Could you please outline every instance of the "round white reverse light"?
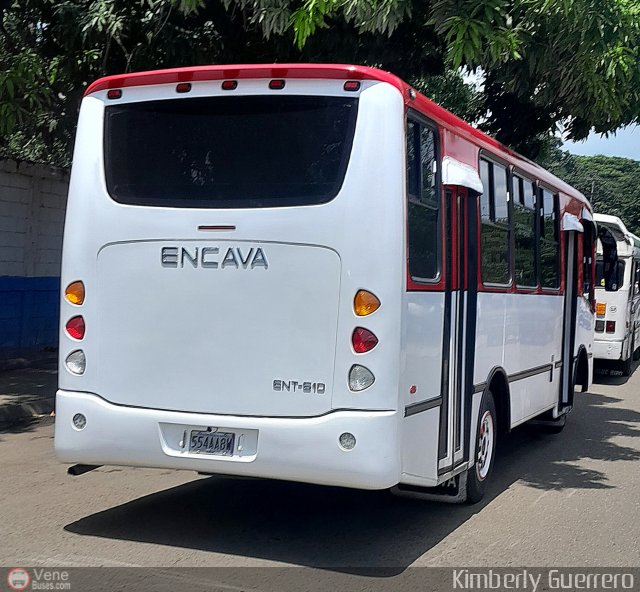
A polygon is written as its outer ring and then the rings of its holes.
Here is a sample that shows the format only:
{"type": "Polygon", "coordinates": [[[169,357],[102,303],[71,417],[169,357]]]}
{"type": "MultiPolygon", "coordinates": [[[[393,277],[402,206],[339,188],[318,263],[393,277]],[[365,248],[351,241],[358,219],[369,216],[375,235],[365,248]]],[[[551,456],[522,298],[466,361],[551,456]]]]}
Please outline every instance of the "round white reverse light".
{"type": "Polygon", "coordinates": [[[375,378],[372,372],[367,367],[356,364],[351,367],[349,374],[349,386],[350,390],[356,392],[364,390],[370,387],[375,382],[375,378]]]}
{"type": "Polygon", "coordinates": [[[346,432],[340,435],[339,439],[339,443],[342,448],[346,450],[352,450],[356,444],[356,438],[352,433],[346,432]]]}
{"type": "Polygon", "coordinates": [[[66,366],[70,372],[77,375],[81,375],[85,372],[86,364],[86,360],[84,352],[81,350],[76,350],[68,355],[65,361],[66,366]]]}
{"type": "Polygon", "coordinates": [[[72,417],[73,424],[76,429],[81,430],[86,426],[86,416],[81,413],[77,413],[72,417]]]}

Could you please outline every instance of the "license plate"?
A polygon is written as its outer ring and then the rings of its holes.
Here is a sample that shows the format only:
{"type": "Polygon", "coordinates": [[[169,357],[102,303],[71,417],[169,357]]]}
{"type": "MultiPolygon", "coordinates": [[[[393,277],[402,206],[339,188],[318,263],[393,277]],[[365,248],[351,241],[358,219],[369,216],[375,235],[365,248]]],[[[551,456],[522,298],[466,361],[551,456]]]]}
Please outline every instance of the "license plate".
{"type": "Polygon", "coordinates": [[[606,311],[606,303],[602,303],[598,302],[596,305],[596,314],[600,316],[601,316],[605,315],[606,311]]]}
{"type": "Polygon", "coordinates": [[[214,455],[227,456],[232,456],[234,451],[235,433],[219,432],[193,430],[190,432],[189,447],[189,452],[201,453],[214,455]]]}

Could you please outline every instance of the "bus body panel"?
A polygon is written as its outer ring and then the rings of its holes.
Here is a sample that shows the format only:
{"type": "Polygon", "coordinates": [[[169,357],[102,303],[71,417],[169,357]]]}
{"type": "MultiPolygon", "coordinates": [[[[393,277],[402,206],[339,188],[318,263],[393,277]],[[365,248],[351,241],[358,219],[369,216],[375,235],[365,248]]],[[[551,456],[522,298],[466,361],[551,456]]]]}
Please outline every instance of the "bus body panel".
{"type": "Polygon", "coordinates": [[[480,292],[478,296],[478,314],[476,340],[476,359],[474,371],[474,384],[480,384],[487,380],[494,368],[499,367],[505,372],[509,380],[511,428],[552,407],[557,401],[559,382],[559,373],[550,366],[561,359],[563,300],[561,296],[553,295],[480,292]]]}
{"type": "Polygon", "coordinates": [[[398,454],[399,423],[396,412],[343,411],[312,418],[265,418],[229,416],[143,409],[111,404],[92,394],[59,390],[57,396],[55,435],[56,453],[63,462],[184,469],[206,473],[272,478],[320,484],[382,490],[395,485],[400,479],[400,460],[398,454]],[[184,430],[199,429],[213,426],[237,435],[257,433],[257,453],[244,457],[236,452],[232,457],[219,457],[189,452],[179,445],[184,430]],[[340,435],[347,431],[354,434],[357,440],[356,448],[349,451],[342,449],[338,441],[340,435]],[[86,427],[81,431],[72,428],[72,416],[82,412],[87,418],[86,427]]]}
{"type": "Polygon", "coordinates": [[[437,456],[440,414],[441,401],[436,407],[420,412],[419,404],[427,406],[441,398],[442,392],[443,342],[444,294],[440,292],[407,292],[404,297],[402,329],[402,350],[400,391],[402,408],[406,416],[404,420],[402,436],[402,483],[421,485],[428,484],[437,485],[438,477],[438,460],[437,456]],[[414,409],[419,412],[413,414],[414,409]]]}
{"type": "Polygon", "coordinates": [[[143,407],[208,413],[250,415],[317,415],[331,410],[338,307],[340,296],[340,259],[335,251],[322,247],[259,242],[206,240],[202,241],[141,241],[112,244],[101,249],[98,258],[97,306],[101,313],[95,324],[100,362],[99,371],[100,393],[114,403],[143,407]],[[143,297],[152,285],[156,288],[151,296],[143,297]],[[163,254],[171,267],[161,265],[163,254]]]}
{"type": "MultiPolygon", "coordinates": [[[[62,361],[78,344],[69,341],[62,323],[60,337],[65,351],[61,361],[60,385],[62,389],[90,391],[119,404],[214,413],[303,416],[317,415],[338,408],[395,409],[397,405],[397,362],[400,345],[400,294],[395,287],[403,283],[403,270],[393,263],[403,257],[402,223],[404,106],[399,92],[389,85],[374,82],[362,91],[351,158],[340,193],[329,203],[315,206],[256,209],[179,209],[159,207],[141,207],[115,203],[106,192],[101,154],[104,103],[92,96],[83,99],[70,192],[62,274],[63,285],[81,278],[87,286],[87,299],[83,308],[88,330],[82,345],[88,360],[84,376],[71,376],[62,361]],[[380,343],[367,357],[371,367],[390,366],[388,372],[376,372],[376,383],[364,393],[349,392],[347,380],[350,367],[360,358],[351,348],[351,332],[359,323],[353,312],[353,296],[362,287],[378,295],[383,308],[367,320],[366,326],[378,336],[380,343]],[[197,230],[200,225],[234,224],[234,232],[206,234],[197,230]],[[228,248],[235,260],[223,267],[228,248]],[[380,216],[390,224],[379,226],[380,216]]],[[[135,101],[163,96],[164,89],[135,89],[135,101]]],[[[337,92],[334,88],[312,83],[310,92],[337,92]]],[[[77,308],[62,299],[63,319],[77,308]]]]}
{"type": "MultiPolygon", "coordinates": [[[[596,359],[625,360],[632,355],[631,349],[634,327],[637,331],[638,319],[638,303],[634,301],[629,284],[633,259],[628,257],[620,257],[619,261],[625,261],[625,277],[623,287],[614,292],[607,292],[601,287],[596,288],[596,296],[598,304],[604,305],[605,315],[597,315],[597,320],[602,320],[605,324],[609,321],[615,322],[615,332],[595,332],[594,353],[596,359]]],[[[639,342],[636,338],[636,348],[639,342]]]]}
{"type": "Polygon", "coordinates": [[[405,407],[440,397],[440,378],[443,361],[442,342],[443,338],[444,296],[443,292],[407,292],[404,299],[402,329],[403,356],[401,364],[403,370],[400,389],[405,407]]]}
{"type": "Polygon", "coordinates": [[[511,294],[506,296],[504,362],[504,367],[510,378],[512,426],[551,408],[557,401],[557,393],[559,386],[559,372],[551,368],[561,357],[563,302],[562,296],[537,294],[517,295],[511,294]]]}
{"type": "Polygon", "coordinates": [[[421,413],[404,418],[402,426],[402,468],[401,483],[410,485],[432,487],[439,485],[438,468],[438,435],[440,427],[440,406],[421,413]]]}
{"type": "Polygon", "coordinates": [[[593,367],[595,355],[594,328],[595,322],[592,304],[587,297],[581,296],[578,299],[576,326],[576,339],[574,355],[576,359],[580,352],[581,346],[585,351],[587,358],[588,369],[587,376],[587,390],[591,386],[593,379],[593,367]]]}

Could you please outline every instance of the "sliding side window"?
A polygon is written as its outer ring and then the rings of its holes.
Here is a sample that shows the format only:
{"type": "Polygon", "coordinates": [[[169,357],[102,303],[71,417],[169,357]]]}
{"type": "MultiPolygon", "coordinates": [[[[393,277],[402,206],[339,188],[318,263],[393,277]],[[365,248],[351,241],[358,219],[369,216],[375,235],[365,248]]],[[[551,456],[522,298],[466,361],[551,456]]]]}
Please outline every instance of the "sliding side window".
{"type": "Polygon", "coordinates": [[[408,220],[408,242],[409,272],[414,281],[428,282],[437,280],[440,268],[440,202],[437,184],[437,135],[435,129],[423,122],[409,118],[407,122],[407,168],[408,220]]]}
{"type": "Polygon", "coordinates": [[[539,255],[541,286],[545,288],[559,289],[560,285],[560,266],[559,213],[559,197],[545,188],[540,188],[541,199],[540,218],[540,246],[539,255]]]}
{"type": "Polygon", "coordinates": [[[536,260],[536,213],[535,184],[530,180],[515,173],[513,179],[514,198],[513,203],[513,224],[515,251],[514,255],[515,263],[515,274],[517,287],[537,287],[536,260]]]}
{"type": "Polygon", "coordinates": [[[509,248],[510,236],[510,225],[508,201],[508,174],[505,166],[481,158],[480,164],[481,174],[484,190],[481,200],[481,276],[484,284],[508,285],[511,281],[509,248]]]}

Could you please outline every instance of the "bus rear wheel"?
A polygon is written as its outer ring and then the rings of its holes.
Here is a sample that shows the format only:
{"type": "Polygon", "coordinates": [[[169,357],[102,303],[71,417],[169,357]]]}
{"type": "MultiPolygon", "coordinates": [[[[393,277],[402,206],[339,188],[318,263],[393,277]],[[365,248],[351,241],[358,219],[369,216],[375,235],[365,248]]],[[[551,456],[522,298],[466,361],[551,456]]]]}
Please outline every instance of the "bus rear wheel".
{"type": "Polygon", "coordinates": [[[471,504],[479,502],[485,495],[488,482],[490,478],[494,464],[497,438],[497,422],[494,398],[491,391],[487,390],[484,394],[481,402],[475,440],[475,464],[468,470],[466,485],[467,489],[466,502],[471,504]]]}

